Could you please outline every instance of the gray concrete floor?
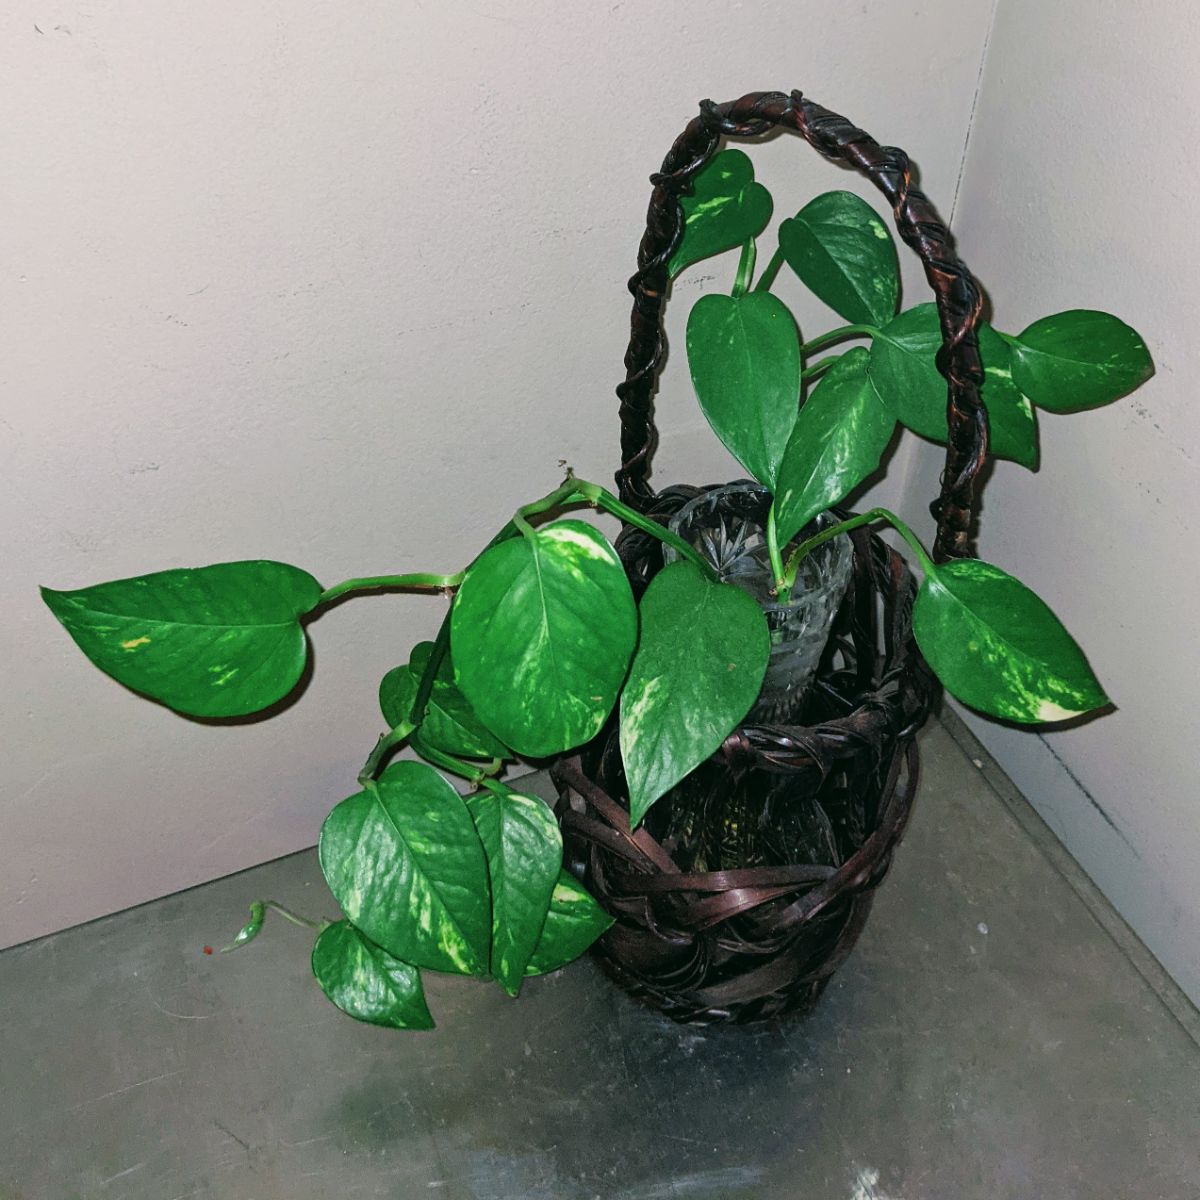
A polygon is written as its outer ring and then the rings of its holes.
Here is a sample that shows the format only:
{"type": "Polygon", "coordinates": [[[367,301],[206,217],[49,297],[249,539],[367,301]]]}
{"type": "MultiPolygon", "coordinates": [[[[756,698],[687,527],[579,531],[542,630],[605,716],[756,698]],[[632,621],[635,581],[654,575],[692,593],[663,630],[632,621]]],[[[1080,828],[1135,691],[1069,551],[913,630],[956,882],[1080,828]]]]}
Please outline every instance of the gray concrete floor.
{"type": "Polygon", "coordinates": [[[227,939],[251,899],[267,895],[316,915],[336,911],[308,852],[0,954],[0,1200],[430,1198],[441,1200],[1009,1200],[1177,1200],[1200,1198],[1200,1065],[1195,1016],[991,765],[935,724],[924,734],[924,781],[912,826],[861,943],[811,1018],[777,1028],[700,1030],[674,1026],[623,998],[586,961],[531,985],[516,1003],[492,987],[434,976],[428,990],[439,1031],[406,1036],[356,1025],[327,1004],[308,975],[309,936],[278,921],[237,955],[205,957],[201,947],[227,939]]]}

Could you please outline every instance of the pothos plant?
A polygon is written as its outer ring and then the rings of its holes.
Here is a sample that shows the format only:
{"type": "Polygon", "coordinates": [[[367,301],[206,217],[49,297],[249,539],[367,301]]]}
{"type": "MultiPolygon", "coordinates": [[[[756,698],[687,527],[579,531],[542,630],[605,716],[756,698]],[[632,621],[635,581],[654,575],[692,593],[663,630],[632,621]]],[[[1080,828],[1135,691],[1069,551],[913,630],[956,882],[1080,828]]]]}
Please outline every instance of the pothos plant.
{"type": "MultiPolygon", "coordinates": [[[[432,1027],[420,975],[429,970],[493,978],[513,997],[528,976],[556,969],[582,953],[611,921],[563,865],[562,837],[549,807],[499,779],[509,761],[557,756],[594,738],[619,703],[619,737],[635,827],[653,803],[717,749],[758,696],[768,659],[769,635],[763,612],[748,593],[718,580],[711,564],[676,534],[623,504],[605,488],[569,475],[559,488],[519,509],[469,565],[453,573],[364,576],[325,587],[301,568],[267,560],[164,571],[72,591],[42,590],[47,605],[93,663],[121,683],[186,715],[230,719],[264,710],[295,690],[306,664],[308,623],[342,596],[388,590],[427,592],[451,601],[439,633],[383,677],[378,697],[387,728],[367,758],[355,793],[335,806],[320,831],[319,862],[344,918],[314,925],[313,972],[332,1002],[360,1021],[412,1029],[432,1027]],[[560,514],[581,505],[604,510],[672,545],[680,556],[656,574],[638,605],[612,544],[593,525],[560,514]],[[464,798],[445,776],[466,780],[474,790],[464,798]],[[388,761],[404,745],[418,760],[388,761]]],[[[913,609],[913,633],[927,661],[951,693],[973,708],[1011,721],[1037,723],[1088,713],[1107,702],[1080,649],[1041,599],[1001,568],[974,559],[935,564],[909,528],[892,513],[876,508],[808,537],[803,532],[815,516],[846,498],[878,465],[898,423],[936,442],[946,440],[946,385],[934,362],[942,335],[931,303],[900,311],[896,252],[889,230],[870,206],[849,191],[826,192],[780,224],[777,249],[755,283],[756,241],[771,219],[772,201],[743,152],[726,149],[700,172],[683,204],[685,228],[668,266],[672,277],[697,260],[741,247],[731,295],[704,294],[689,313],[686,350],[699,405],[722,443],[773,496],[765,532],[777,598],[787,599],[803,557],[827,538],[868,523],[888,521],[910,547],[923,575],[913,609]],[[791,312],[770,290],[784,264],[847,324],[803,342],[791,312]]],[[[1036,408],[1063,414],[1106,404],[1140,385],[1153,369],[1139,334],[1110,314],[1077,310],[1043,318],[1014,337],[984,325],[978,330],[992,452],[1033,469],[1038,462],[1036,408]]],[[[234,946],[255,937],[272,902],[259,901],[234,946]]]]}

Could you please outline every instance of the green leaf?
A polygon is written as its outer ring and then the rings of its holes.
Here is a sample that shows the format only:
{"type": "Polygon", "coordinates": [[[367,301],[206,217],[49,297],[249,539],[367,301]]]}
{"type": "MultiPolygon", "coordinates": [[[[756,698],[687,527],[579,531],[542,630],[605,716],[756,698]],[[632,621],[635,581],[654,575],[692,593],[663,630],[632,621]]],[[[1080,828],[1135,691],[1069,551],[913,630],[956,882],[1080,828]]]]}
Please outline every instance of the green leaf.
{"type": "Polygon", "coordinates": [[[882,325],[895,315],[899,294],[898,264],[895,246],[888,228],[869,204],[849,191],[832,191],[816,197],[793,218],[781,222],[778,241],[786,261],[812,293],[850,323],[882,325]]]}
{"type": "Polygon", "coordinates": [[[936,367],[936,355],[942,341],[936,305],[922,304],[904,312],[883,327],[880,336],[873,340],[870,352],[868,375],[880,399],[906,427],[921,435],[944,443],[947,438],[947,383],[936,367]]]}
{"type": "Polygon", "coordinates": [[[779,470],[775,501],[778,544],[784,545],[816,515],[841,500],[876,468],[895,428],[895,417],[879,398],[867,377],[868,351],[856,346],[836,361],[824,375],[798,415],[779,470]]]}
{"type": "Polygon", "coordinates": [[[996,457],[1013,461],[1033,472],[1038,470],[1040,451],[1035,409],[1030,401],[1015,385],[1012,372],[1012,356],[1008,345],[994,329],[985,325],[980,330],[979,341],[985,380],[981,393],[988,415],[990,452],[996,457]]]}
{"type": "Polygon", "coordinates": [[[419,967],[468,974],[486,974],[490,933],[488,877],[483,848],[464,801],[450,784],[426,764],[404,761],[390,766],[375,782],[338,804],[327,817],[320,834],[319,853],[323,873],[344,914],[365,936],[398,959],[419,967]]]}
{"type": "Polygon", "coordinates": [[[250,904],[250,918],[244,926],[240,929],[231,943],[222,948],[222,953],[234,951],[256,938],[263,928],[266,912],[266,904],[262,901],[255,901],[250,904]]]}
{"type": "MultiPolygon", "coordinates": [[[[917,434],[943,444],[947,441],[947,382],[936,368],[936,356],[942,340],[936,306],[931,303],[909,309],[887,324],[872,344],[868,374],[880,398],[905,426],[917,434]]],[[[981,394],[988,413],[991,451],[996,457],[1009,459],[1036,470],[1038,455],[1037,433],[1033,407],[1013,382],[1011,352],[1004,339],[989,326],[981,323],[978,329],[979,348],[985,376],[981,394]]]]}
{"type": "Polygon", "coordinates": [[[242,561],[189,569],[178,569],[109,582],[74,591],[41,590],[44,601],[84,653],[100,669],[124,685],[187,715],[211,718],[241,716],[261,710],[287,695],[299,680],[306,662],[307,643],[298,619],[317,605],[322,589],[311,575],[290,565],[268,561],[242,561]]]}
{"type": "Polygon", "coordinates": [[[466,574],[452,609],[451,638],[458,683],[474,710],[492,732],[519,753],[532,757],[548,757],[587,741],[598,732],[613,707],[636,642],[638,618],[628,580],[613,548],[596,528],[576,520],[562,520],[501,543],[484,552],[466,574]]]}
{"type": "Polygon", "coordinates": [[[393,668],[380,681],[378,695],[381,712],[390,726],[394,727],[409,719],[416,696],[418,681],[407,664],[393,668]]]}
{"type": "Polygon", "coordinates": [[[965,704],[996,717],[1023,723],[1056,722],[1086,713],[1108,702],[1082,651],[1045,603],[1023,584],[994,565],[976,560],[958,560],[928,568],[914,604],[913,630],[923,655],[950,692],[965,704]]]}
{"type": "Polygon", "coordinates": [[[734,457],[760,482],[773,489],[776,472],[799,405],[801,363],[798,332],[792,314],[780,300],[769,293],[754,291],[737,298],[715,294],[703,296],[689,313],[686,337],[689,368],[701,409],[716,434],[734,457]]]}
{"type": "Polygon", "coordinates": [[[552,895],[550,906],[535,950],[525,972],[526,976],[544,974],[558,969],[580,956],[615,922],[572,875],[563,869],[560,874],[552,895]]]}
{"type": "Polygon", "coordinates": [[[484,789],[466,800],[487,856],[492,898],[491,973],[510,995],[516,997],[540,936],[562,866],[563,848],[561,832],[549,807],[539,799],[513,793],[503,796],[484,789]]]}
{"type": "Polygon", "coordinates": [[[398,1029],[425,1030],[435,1028],[426,1003],[419,973],[416,968],[394,957],[367,939],[348,921],[340,921],[323,928],[314,945],[311,958],[312,971],[325,994],[339,1009],[359,1021],[398,1029]]]}
{"type": "Polygon", "coordinates": [[[766,188],[754,181],[751,159],[741,150],[729,149],[716,154],[694,178],[692,195],[680,197],[685,221],[683,238],[668,263],[669,275],[673,278],[687,266],[702,259],[740,245],[761,233],[769,222],[772,212],[772,199],[766,188]]]}
{"type": "Polygon", "coordinates": [[[653,578],[641,601],[641,637],[620,705],[620,744],[629,789],[631,826],[636,827],[655,800],[713,753],[751,707],[761,688],[769,653],[769,634],[764,614],[751,596],[734,585],[709,581],[693,563],[682,560],[668,565],[653,578]]]}
{"type": "Polygon", "coordinates": [[[1111,314],[1089,310],[1071,310],[1043,318],[1033,323],[1013,341],[1013,374],[1017,385],[1037,405],[1054,413],[1073,413],[1108,404],[1135,389],[1151,377],[1155,368],[1143,339],[1135,330],[1111,314]]]}
{"type": "MultiPolygon", "coordinates": [[[[481,722],[454,681],[451,655],[447,652],[438,670],[420,728],[422,740],[429,746],[449,755],[488,759],[509,757],[509,751],[481,722]]],[[[381,681],[379,692],[380,707],[386,720],[393,727],[409,719],[419,686],[433,647],[433,642],[421,642],[414,647],[407,665],[394,668],[381,681]]]]}

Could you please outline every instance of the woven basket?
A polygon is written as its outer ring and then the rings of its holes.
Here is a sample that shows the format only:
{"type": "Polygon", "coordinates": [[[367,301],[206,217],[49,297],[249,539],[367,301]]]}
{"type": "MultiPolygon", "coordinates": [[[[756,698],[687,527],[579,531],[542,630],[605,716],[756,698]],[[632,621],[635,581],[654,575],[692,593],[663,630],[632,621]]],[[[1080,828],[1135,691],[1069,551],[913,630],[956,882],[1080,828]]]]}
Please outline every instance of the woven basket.
{"type": "MultiPolygon", "coordinates": [[[[568,860],[616,922],[593,949],[601,964],[628,992],[684,1022],[754,1021],[811,1007],[855,943],[908,820],[917,782],[916,737],[938,689],[911,636],[911,609],[916,584],[904,563],[880,538],[854,531],[855,569],[812,688],[793,725],[743,725],[731,733],[717,753],[657,802],[643,825],[633,832],[614,722],[590,744],[554,767],[568,860]]],[[[907,156],[796,93],[755,93],[721,106],[707,101],[674,144],[656,176],[637,271],[629,284],[634,297],[626,380],[620,387],[623,461],[617,479],[623,501],[664,523],[701,488],[675,486],[656,494],[647,478],[655,443],[653,396],[665,348],[662,324],[668,261],[682,234],[681,195],[724,138],[756,138],[777,127],[795,132],[825,156],[849,164],[867,176],[891,203],[900,237],[919,254],[937,301],[944,339],[937,363],[948,384],[949,442],[940,495],[931,507],[938,524],[935,560],[966,556],[975,480],[987,453],[987,421],[978,393],[982,378],[975,333],[981,303],[978,286],[953,252],[950,235],[925,196],[911,184],[907,156]]],[[[629,526],[616,544],[638,596],[662,565],[661,543],[629,526]]]]}

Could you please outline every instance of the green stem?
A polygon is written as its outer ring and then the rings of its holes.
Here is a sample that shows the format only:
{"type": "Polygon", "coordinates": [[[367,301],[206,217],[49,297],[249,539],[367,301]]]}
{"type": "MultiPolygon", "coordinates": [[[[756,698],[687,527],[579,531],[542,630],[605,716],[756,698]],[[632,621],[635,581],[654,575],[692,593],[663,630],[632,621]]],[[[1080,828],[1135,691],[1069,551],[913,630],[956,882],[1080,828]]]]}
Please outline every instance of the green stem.
{"type": "Polygon", "coordinates": [[[485,788],[502,797],[509,796],[514,794],[513,790],[503,783],[495,779],[485,777],[480,780],[480,784],[485,788]]]}
{"type": "Polygon", "coordinates": [[[838,355],[821,360],[812,366],[804,369],[801,374],[801,381],[806,384],[818,379],[843,356],[838,355]]]}
{"type": "Polygon", "coordinates": [[[677,551],[680,555],[697,565],[712,580],[718,579],[715,569],[689,544],[673,531],[624,504],[600,485],[577,479],[573,484],[581,498],[626,522],[654,536],[677,551]]]}
{"type": "Polygon", "coordinates": [[[328,921],[318,921],[306,918],[286,908],[282,905],[272,900],[263,901],[265,909],[272,910],[296,926],[316,930],[324,928],[328,921]]]}
{"type": "Polygon", "coordinates": [[[784,261],[783,249],[778,247],[755,285],[754,291],[769,291],[784,261]]]}
{"type": "MultiPolygon", "coordinates": [[[[532,536],[533,529],[527,518],[539,515],[553,508],[569,503],[577,490],[577,482],[572,475],[568,473],[568,478],[557,488],[540,499],[518,508],[514,516],[511,524],[525,536],[532,536]]],[[[505,540],[503,529],[489,545],[488,549],[498,541],[505,540]]]]}
{"type": "Polygon", "coordinates": [[[818,546],[840,534],[880,520],[886,521],[893,526],[914,552],[922,569],[927,572],[934,569],[932,561],[917,537],[903,521],[888,510],[881,508],[874,508],[820,532],[799,545],[789,557],[785,569],[785,585],[789,590],[794,586],[799,564],[806,555],[818,546]]]}
{"type": "Polygon", "coordinates": [[[318,922],[304,917],[271,900],[254,901],[250,906],[250,919],[237,934],[233,942],[221,948],[221,953],[227,953],[240,948],[257,937],[263,926],[267,909],[278,913],[292,924],[320,932],[332,922],[326,920],[318,922]]]}
{"type": "Polygon", "coordinates": [[[412,734],[417,726],[411,721],[404,721],[381,736],[371,752],[358,776],[359,785],[365,786],[376,777],[384,761],[393,750],[402,743],[412,734]]]}
{"type": "Polygon", "coordinates": [[[827,346],[852,337],[865,336],[873,338],[880,336],[880,331],[877,327],[867,324],[851,324],[830,331],[801,345],[801,354],[805,358],[827,346]]]}
{"type": "Polygon", "coordinates": [[[739,298],[745,294],[749,288],[756,259],[756,242],[752,236],[743,244],[740,259],[731,294],[735,298],[739,298]]]}
{"type": "Polygon", "coordinates": [[[768,514],[766,532],[767,548],[773,575],[776,594],[779,603],[786,604],[788,597],[788,590],[777,535],[775,505],[772,501],[768,514]]]}
{"type": "Polygon", "coordinates": [[[422,573],[355,578],[343,581],[323,590],[316,604],[323,605],[352,592],[374,590],[407,590],[444,591],[455,588],[461,583],[464,571],[453,574],[445,575],[422,573]]]}
{"type": "Polygon", "coordinates": [[[447,754],[422,742],[419,733],[412,736],[413,749],[430,763],[450,773],[465,779],[477,787],[483,785],[489,777],[489,771],[447,754]]]}

